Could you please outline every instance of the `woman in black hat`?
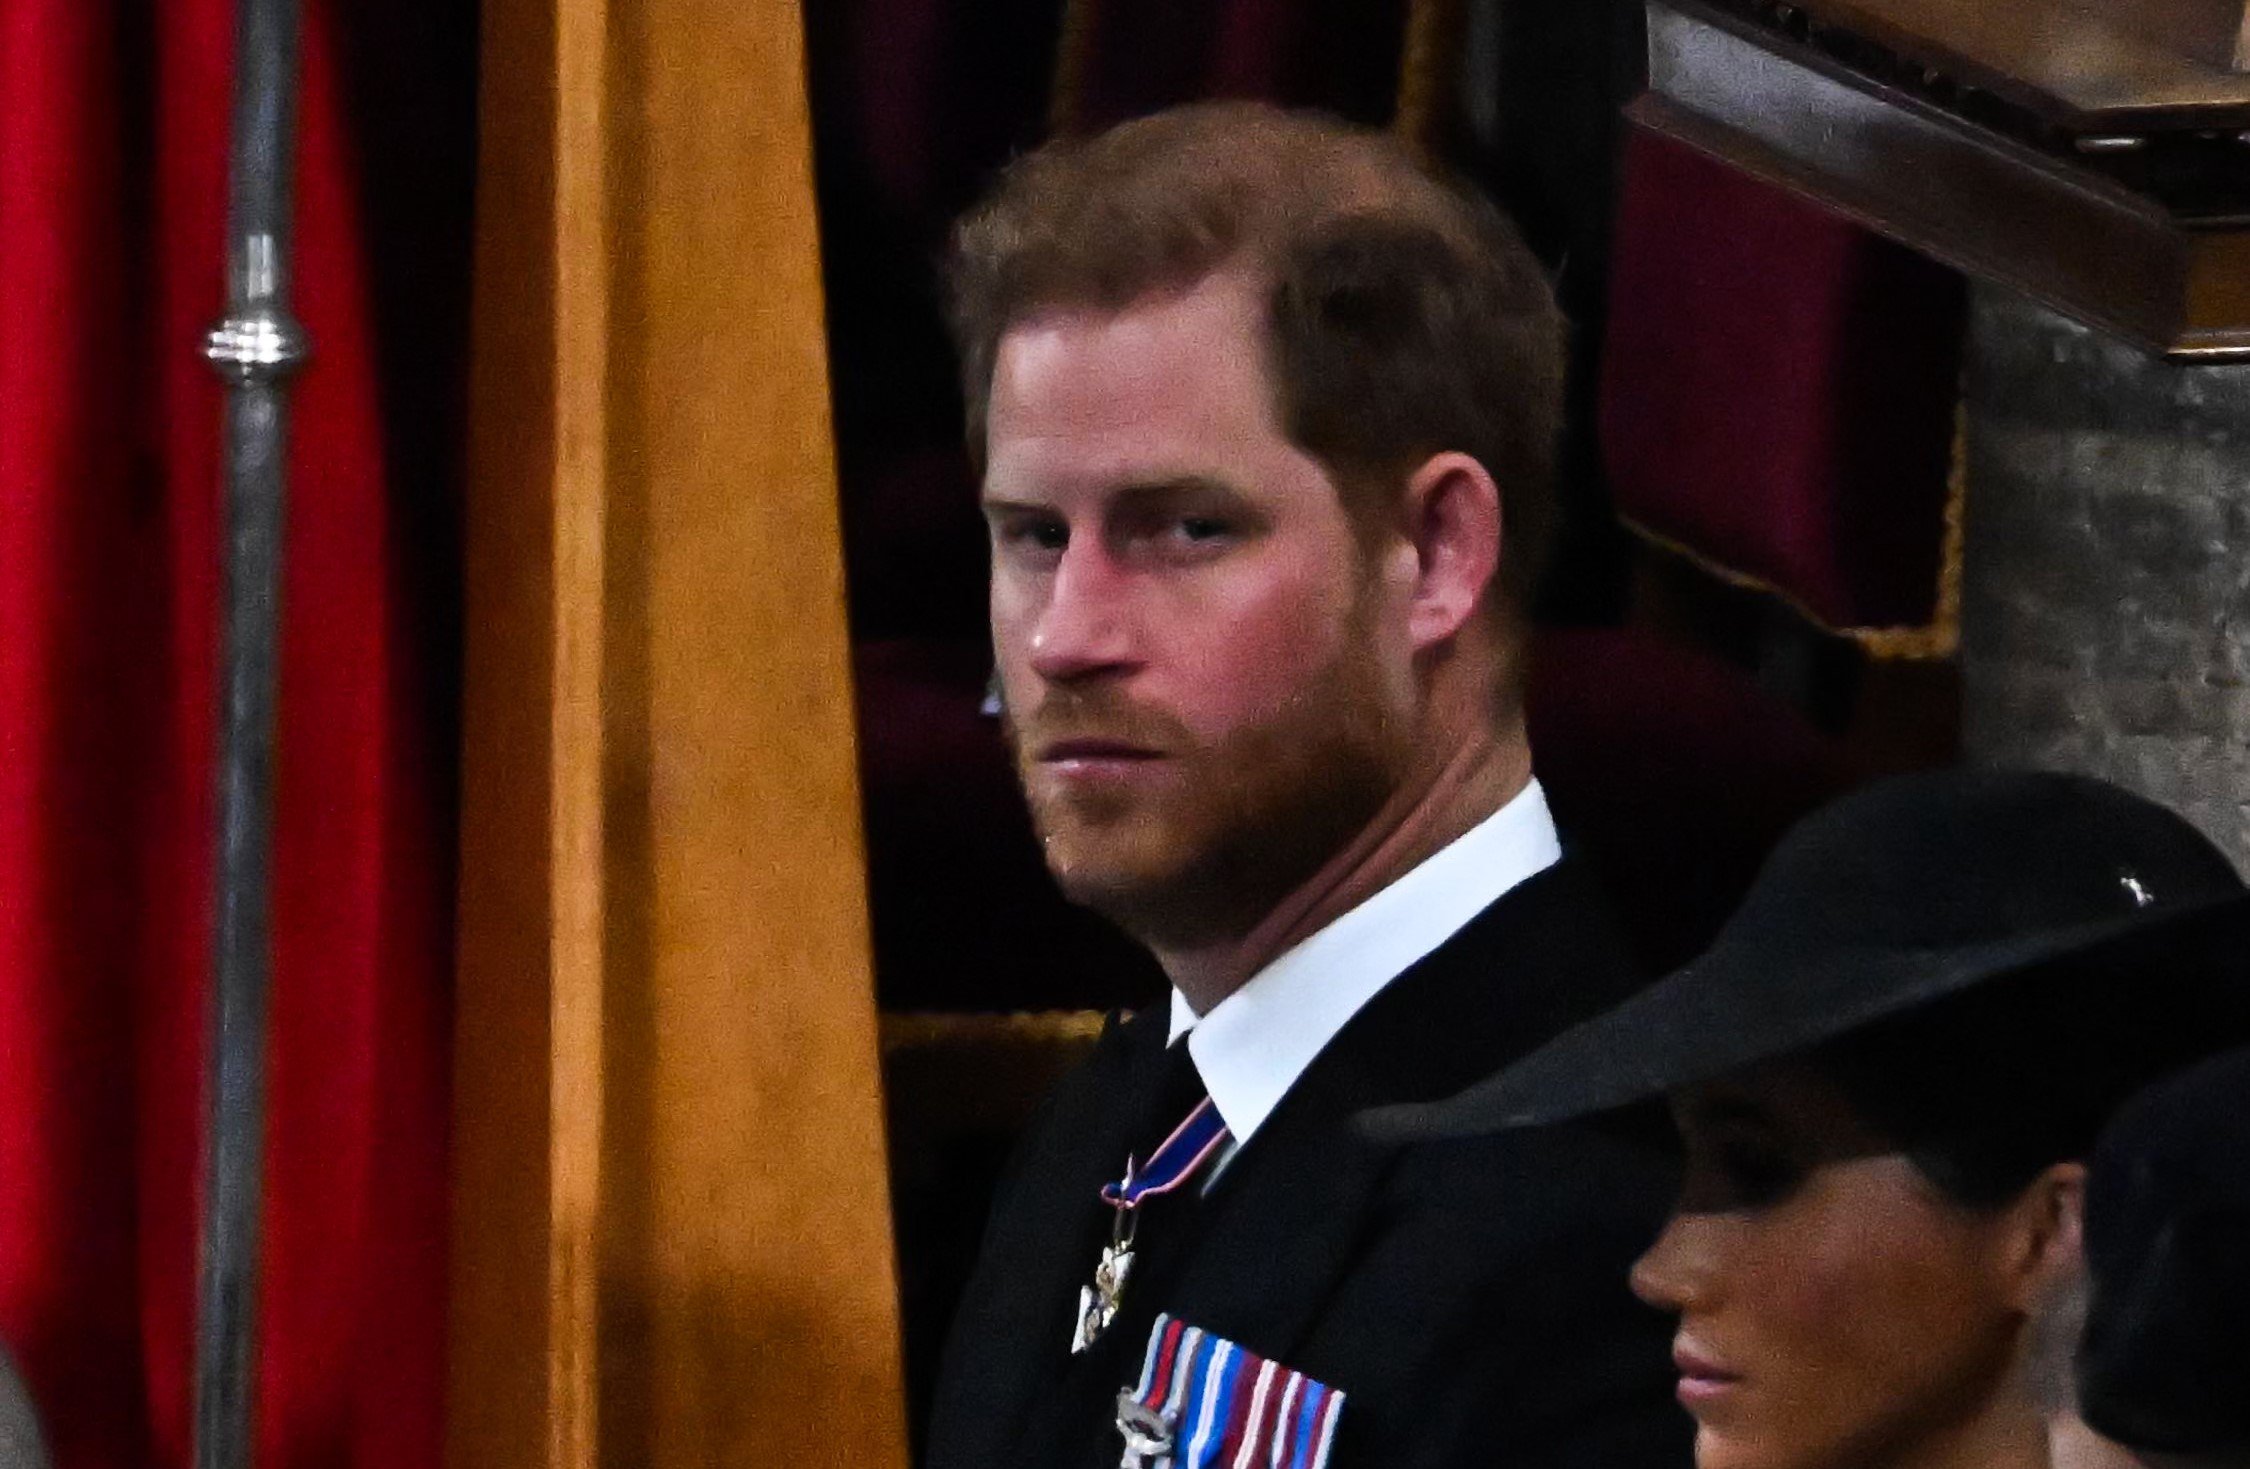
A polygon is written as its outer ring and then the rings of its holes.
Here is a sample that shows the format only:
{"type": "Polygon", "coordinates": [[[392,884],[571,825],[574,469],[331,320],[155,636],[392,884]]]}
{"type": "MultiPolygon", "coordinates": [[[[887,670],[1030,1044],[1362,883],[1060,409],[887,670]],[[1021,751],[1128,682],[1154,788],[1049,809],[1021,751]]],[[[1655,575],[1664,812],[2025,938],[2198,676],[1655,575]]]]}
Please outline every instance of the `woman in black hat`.
{"type": "Polygon", "coordinates": [[[1685,1143],[1686,1177],[1674,1217],[1632,1273],[1642,1298],[1678,1315],[1679,1397],[1696,1420],[1698,1469],[2047,1469],[2049,1446],[2042,1406],[2025,1377],[2045,1303],[2075,1273],[2084,1157],[2120,1100],[2150,1079],[2250,1033],[2250,909],[2241,880],[2213,847],[2173,814],[2099,781],[2067,776],[1955,770],[1902,778],[1854,793],[1802,822],[1777,849],[1740,910],[1704,957],[1450,1102],[1374,1117],[1379,1135],[1452,1135],[1555,1122],[1665,1095],[1685,1143]]]}
{"type": "Polygon", "coordinates": [[[2136,1469],[2250,1465],[2250,1050],[2236,1050],[2167,1079],[2132,1100],[2105,1132],[2089,1165],[2084,1232],[2088,1287],[2072,1376],[2075,1389],[2058,1443],[2057,1469],[2136,1469]]]}

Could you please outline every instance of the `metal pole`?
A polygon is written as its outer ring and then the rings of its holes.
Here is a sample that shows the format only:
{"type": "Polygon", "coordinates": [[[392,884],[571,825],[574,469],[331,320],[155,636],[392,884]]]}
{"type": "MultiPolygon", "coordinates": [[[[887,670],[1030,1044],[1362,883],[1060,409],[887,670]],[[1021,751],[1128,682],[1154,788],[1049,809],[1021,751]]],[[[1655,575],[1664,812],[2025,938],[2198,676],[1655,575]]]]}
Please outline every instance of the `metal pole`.
{"type": "Polygon", "coordinates": [[[297,91],[298,0],[239,0],[229,219],[229,313],[205,341],[205,356],[229,383],[225,416],[225,546],[214,1027],[211,1069],[211,1115],[200,1282],[194,1452],[196,1469],[248,1469],[253,1454],[252,1399],[264,1115],[266,998],[271,969],[270,908],[273,770],[286,441],[283,382],[308,354],[304,333],[288,313],[286,288],[297,91]]]}

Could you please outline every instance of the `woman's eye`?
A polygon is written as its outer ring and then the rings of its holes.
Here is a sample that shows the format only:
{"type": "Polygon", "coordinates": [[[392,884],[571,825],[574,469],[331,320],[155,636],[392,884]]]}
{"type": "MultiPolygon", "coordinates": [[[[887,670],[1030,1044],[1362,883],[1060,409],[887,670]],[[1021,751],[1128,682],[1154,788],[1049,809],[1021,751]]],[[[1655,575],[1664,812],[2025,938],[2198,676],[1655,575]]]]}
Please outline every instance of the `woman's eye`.
{"type": "Polygon", "coordinates": [[[1777,1203],[1789,1196],[1803,1180],[1804,1171],[1794,1160],[1778,1150],[1759,1145],[1737,1144],[1719,1148],[1714,1160],[1716,1173],[1727,1198],[1738,1207],[1759,1207],[1777,1203]]]}
{"type": "Polygon", "coordinates": [[[1691,1127],[1687,1132],[1686,1168],[1681,1191],[1682,1206],[1692,1211],[1722,1213],[1759,1209],[1782,1203],[1804,1183],[1809,1169],[1787,1146],[1761,1132],[1749,1134],[1731,1130],[1700,1131],[1691,1127]]]}

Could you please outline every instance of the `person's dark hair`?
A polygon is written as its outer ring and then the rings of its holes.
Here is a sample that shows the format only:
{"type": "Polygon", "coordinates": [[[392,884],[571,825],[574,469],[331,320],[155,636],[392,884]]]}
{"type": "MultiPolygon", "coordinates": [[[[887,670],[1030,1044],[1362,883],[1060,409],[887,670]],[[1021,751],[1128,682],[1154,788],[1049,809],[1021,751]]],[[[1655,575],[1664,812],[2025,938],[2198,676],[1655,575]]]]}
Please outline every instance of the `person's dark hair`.
{"type": "Polygon", "coordinates": [[[2128,1098],[2155,1079],[2227,1045],[2250,1041],[2250,983],[2211,959],[2142,952],[2125,968],[2095,963],[2056,964],[2001,980],[1828,1042],[1807,1057],[1879,1135],[1895,1145],[1946,1198],[1967,1208],[2001,1207],[2017,1198],[2048,1166],[2089,1157],[2102,1130],[2128,1098]]]}
{"type": "Polygon", "coordinates": [[[2250,1464],[2250,1187],[2250,1048],[2210,1060],[2144,1091],[2119,1113],[2093,1153],[2086,1193],[2084,1239],[2090,1291],[2076,1365],[2077,1409],[2086,1423],[2105,1437],[2147,1454],[2191,1455],[2210,1463],[2250,1464]]]}
{"type": "Polygon", "coordinates": [[[1553,480],[1565,355],[1565,327],[1546,277],[1514,227],[1482,196],[1436,177],[1392,138],[1323,116],[1242,102],[1179,107],[1086,138],[1056,140],[1011,164],[989,196],[957,225],[947,271],[950,314],[961,362],[969,447],[981,473],[988,392],[998,344],[1008,328],[1043,310],[1073,307],[1119,309],[1148,296],[1189,289],[1222,270],[1243,269],[1268,292],[1269,362],[1284,433],[1331,470],[1361,525],[1381,524],[1409,471],[1435,453],[1458,450],[1479,460],[1499,484],[1506,540],[1498,584],[1509,603],[1522,607],[1542,564],[1555,519],[1553,480]]]}

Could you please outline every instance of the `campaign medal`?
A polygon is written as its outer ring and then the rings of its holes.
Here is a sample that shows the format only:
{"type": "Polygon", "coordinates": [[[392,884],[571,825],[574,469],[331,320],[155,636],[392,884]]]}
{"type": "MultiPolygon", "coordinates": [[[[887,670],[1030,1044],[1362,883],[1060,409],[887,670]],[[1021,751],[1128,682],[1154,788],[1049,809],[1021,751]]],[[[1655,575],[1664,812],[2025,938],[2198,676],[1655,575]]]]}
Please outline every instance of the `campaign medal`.
{"type": "Polygon", "coordinates": [[[1124,1446],[1119,1469],[1186,1469],[1190,1466],[1276,1465],[1299,1469],[1325,1469],[1346,1399],[1345,1392],[1166,1313],[1155,1318],[1137,1385],[1118,1394],[1115,1425],[1124,1446]]]}
{"type": "Polygon", "coordinates": [[[1134,1244],[1139,1222],[1139,1210],[1148,1200],[1173,1191],[1193,1177],[1230,1137],[1214,1104],[1207,1096],[1153,1153],[1145,1169],[1129,1156],[1122,1180],[1102,1186],[1101,1199],[1113,1209],[1111,1240],[1103,1249],[1090,1285],[1081,1288],[1071,1347],[1074,1356],[1094,1344],[1117,1316],[1134,1261],[1134,1244]]]}
{"type": "Polygon", "coordinates": [[[1127,1390],[1118,1394],[1116,1425],[1125,1445],[1119,1469],[1156,1469],[1171,1458],[1174,1442],[1174,1423],[1163,1414],[1140,1401],[1133,1391],[1127,1390]]]}

